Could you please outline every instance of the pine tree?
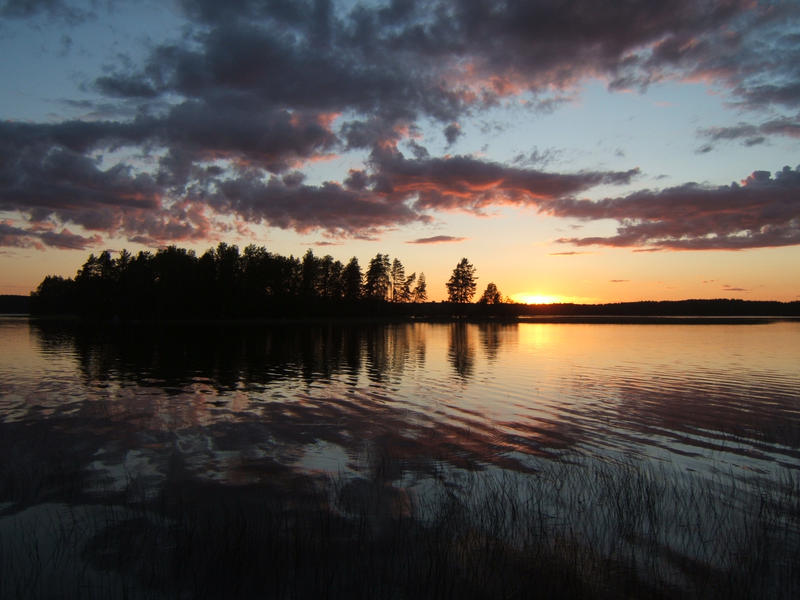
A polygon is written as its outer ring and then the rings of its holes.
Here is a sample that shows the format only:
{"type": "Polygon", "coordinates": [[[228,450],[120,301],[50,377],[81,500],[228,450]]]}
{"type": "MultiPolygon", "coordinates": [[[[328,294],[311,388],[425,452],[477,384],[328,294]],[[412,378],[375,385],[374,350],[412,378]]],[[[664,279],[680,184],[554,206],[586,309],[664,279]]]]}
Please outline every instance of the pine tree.
{"type": "Polygon", "coordinates": [[[424,273],[420,273],[419,277],[417,278],[417,282],[413,290],[413,298],[414,302],[427,302],[427,292],[426,281],[424,273]]]}
{"type": "Polygon", "coordinates": [[[352,257],[348,263],[344,268],[342,272],[342,284],[343,296],[346,300],[353,301],[361,298],[362,292],[362,280],[363,278],[360,266],[356,257],[352,257]]]}
{"type": "Polygon", "coordinates": [[[390,275],[390,264],[388,255],[378,253],[370,262],[366,275],[366,279],[364,289],[364,294],[367,298],[385,300],[388,298],[391,284],[390,275]]]}
{"type": "Polygon", "coordinates": [[[453,271],[451,278],[446,284],[448,291],[449,302],[464,303],[470,302],[476,291],[475,267],[466,258],[462,258],[453,271]]]}
{"type": "Polygon", "coordinates": [[[412,287],[416,279],[416,273],[412,273],[411,275],[407,277],[403,283],[401,296],[400,300],[403,302],[411,302],[412,298],[412,287]]]}
{"type": "Polygon", "coordinates": [[[393,302],[401,302],[403,294],[403,287],[405,283],[405,274],[404,267],[399,259],[395,258],[392,263],[390,275],[391,279],[391,298],[393,302]]]}
{"type": "Polygon", "coordinates": [[[502,303],[502,297],[498,289],[494,283],[490,282],[487,286],[481,298],[480,297],[479,303],[484,304],[495,304],[502,303]]]}

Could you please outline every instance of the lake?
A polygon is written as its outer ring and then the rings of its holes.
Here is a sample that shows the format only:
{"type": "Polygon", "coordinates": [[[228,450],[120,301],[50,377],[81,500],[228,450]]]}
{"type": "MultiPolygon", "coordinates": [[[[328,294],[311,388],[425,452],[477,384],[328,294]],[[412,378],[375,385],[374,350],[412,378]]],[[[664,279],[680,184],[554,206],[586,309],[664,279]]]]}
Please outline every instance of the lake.
{"type": "MultiPolygon", "coordinates": [[[[314,559],[269,578],[269,594],[254,580],[232,594],[226,576],[204,584],[207,595],[313,597],[323,588],[336,595],[373,595],[459,597],[465,588],[496,596],[496,585],[511,585],[534,552],[550,577],[575,597],[655,593],[663,596],[794,597],[800,585],[800,322],[627,324],[561,323],[212,323],[111,325],[101,328],[76,322],[0,317],[0,531],[3,547],[0,596],[23,589],[41,597],[90,588],[96,596],[174,597],[176,588],[195,598],[198,567],[177,566],[169,574],[119,554],[126,542],[170,555],[198,545],[183,538],[210,532],[219,506],[234,507],[250,532],[266,527],[252,545],[278,537],[252,509],[269,504],[271,514],[294,514],[286,523],[311,522],[324,512],[327,525],[309,534],[310,551],[297,535],[273,548],[276,562],[287,546],[314,559]],[[351,536],[377,560],[372,544],[401,534],[426,547],[425,565],[440,565],[423,588],[417,567],[407,565],[388,592],[376,578],[367,590],[346,571],[365,568],[351,536]],[[70,518],[74,532],[46,541],[41,519],[63,528],[70,518]],[[320,558],[318,539],[339,528],[323,545],[351,558],[320,558]],[[311,577],[298,589],[296,579],[307,571],[331,577],[315,588],[311,577]],[[498,555],[513,578],[493,581],[498,555]],[[429,539],[444,520],[455,533],[429,539]],[[562,563],[579,570],[577,585],[562,563]],[[191,532],[183,519],[195,514],[191,532]]],[[[228,555],[202,561],[235,561],[228,555]]]]}

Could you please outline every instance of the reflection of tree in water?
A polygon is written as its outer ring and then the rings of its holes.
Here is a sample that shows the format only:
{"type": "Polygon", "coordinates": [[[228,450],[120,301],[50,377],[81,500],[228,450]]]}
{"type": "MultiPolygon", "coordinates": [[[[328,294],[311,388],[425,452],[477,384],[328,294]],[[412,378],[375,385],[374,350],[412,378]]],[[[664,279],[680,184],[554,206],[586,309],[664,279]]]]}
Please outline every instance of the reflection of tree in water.
{"type": "Polygon", "coordinates": [[[367,374],[370,380],[377,383],[384,382],[386,377],[394,379],[400,379],[410,356],[410,326],[405,324],[400,325],[378,326],[369,329],[366,338],[367,374]]]}
{"type": "MultiPolygon", "coordinates": [[[[170,479],[180,462],[179,477],[236,482],[270,481],[276,473],[294,474],[307,453],[312,457],[324,447],[341,450],[362,481],[349,489],[357,495],[368,481],[377,501],[401,511],[405,500],[390,488],[409,474],[421,478],[434,476],[441,463],[472,470],[489,463],[517,470],[526,469],[513,454],[534,455],[572,444],[573,436],[542,433],[541,423],[518,424],[509,432],[479,414],[452,419],[446,414],[429,413],[393,390],[395,381],[424,366],[425,338],[432,325],[301,325],[283,326],[215,324],[101,329],[51,323],[30,326],[42,348],[76,357],[83,378],[89,379],[91,390],[80,385],[53,397],[60,405],[71,401],[64,414],[77,435],[61,442],[64,448],[90,438],[92,448],[105,448],[102,460],[89,453],[76,468],[102,473],[84,461],[106,465],[110,474],[129,460],[146,461],[152,477],[170,479]],[[359,387],[358,376],[365,371],[370,383],[382,376],[382,383],[359,387]],[[322,386],[308,386],[308,377],[322,382],[322,386]]],[[[461,378],[470,376],[475,366],[474,326],[461,323],[449,327],[451,362],[461,378]]]]}
{"type": "Polygon", "coordinates": [[[308,384],[329,378],[338,373],[348,373],[355,385],[360,368],[363,332],[357,328],[331,326],[291,325],[273,326],[253,324],[232,325],[219,323],[121,326],[109,327],[43,321],[32,322],[31,330],[45,352],[64,352],[77,356],[79,368],[88,382],[119,380],[166,388],[178,388],[203,378],[218,390],[231,390],[240,386],[262,386],[278,381],[300,377],[308,384]]]}
{"type": "Polygon", "coordinates": [[[462,322],[457,322],[450,325],[449,351],[448,355],[452,365],[458,375],[463,378],[471,377],[474,371],[475,353],[474,345],[470,343],[470,326],[462,322]]]}
{"type": "MultiPolygon", "coordinates": [[[[135,430],[206,432],[213,447],[229,434],[234,441],[246,433],[253,436],[245,445],[249,450],[261,446],[275,459],[278,447],[295,451],[323,440],[356,453],[353,443],[388,435],[375,449],[376,455],[436,456],[457,463],[501,459],[495,455],[502,437],[492,423],[476,417],[465,430],[463,422],[438,421],[431,427],[430,415],[411,419],[402,395],[394,395],[394,386],[425,365],[426,338],[436,326],[449,328],[449,361],[460,378],[472,377],[476,358],[475,325],[463,323],[445,325],[407,324],[383,325],[319,324],[197,323],[102,327],[45,321],[31,323],[31,330],[42,350],[76,357],[78,370],[100,398],[114,400],[109,403],[85,402],[79,414],[107,425],[109,414],[116,414],[115,421],[135,430]],[[370,385],[364,389],[358,379],[365,375],[370,385]],[[493,458],[483,456],[491,446],[493,458]],[[117,382],[123,385],[106,387],[107,382],[117,382]],[[345,394],[342,384],[354,388],[345,394]]],[[[570,443],[548,434],[545,444],[539,427],[521,436],[519,423],[507,448],[530,454],[547,447],[570,443]]],[[[509,338],[499,325],[498,344],[509,338]]]]}
{"type": "Polygon", "coordinates": [[[487,323],[483,322],[478,324],[478,329],[480,340],[480,345],[484,350],[487,360],[492,361],[496,360],[500,348],[509,338],[516,339],[518,332],[518,324],[514,323],[509,324],[495,323],[487,323]]]}
{"type": "Polygon", "coordinates": [[[414,349],[413,349],[415,364],[416,368],[424,368],[426,360],[426,351],[425,332],[421,333],[418,329],[413,341],[414,349]]]}

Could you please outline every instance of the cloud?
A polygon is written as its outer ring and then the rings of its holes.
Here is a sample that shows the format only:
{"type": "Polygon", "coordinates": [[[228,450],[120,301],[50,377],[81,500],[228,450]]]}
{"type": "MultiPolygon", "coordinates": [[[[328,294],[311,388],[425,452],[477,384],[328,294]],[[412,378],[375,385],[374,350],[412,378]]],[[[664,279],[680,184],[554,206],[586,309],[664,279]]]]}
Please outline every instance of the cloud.
{"type": "Polygon", "coordinates": [[[590,252],[572,251],[563,251],[561,252],[552,252],[548,254],[551,256],[570,256],[586,254],[590,254],[590,252]]]}
{"type": "Polygon", "coordinates": [[[631,280],[625,279],[612,279],[608,281],[611,283],[623,283],[628,282],[631,280]]]}
{"type": "Polygon", "coordinates": [[[543,167],[549,164],[558,158],[559,158],[560,152],[554,149],[539,150],[538,148],[534,148],[529,154],[519,154],[513,159],[512,163],[517,166],[536,166],[543,167]]]}
{"type": "Polygon", "coordinates": [[[414,119],[419,112],[450,121],[464,110],[465,100],[459,92],[440,85],[436,64],[424,65],[407,52],[393,52],[385,36],[372,23],[359,33],[357,15],[348,23],[339,23],[328,12],[319,13],[312,10],[299,21],[276,18],[271,13],[262,20],[230,19],[221,20],[188,42],[168,43],[155,47],[144,65],[138,70],[123,67],[94,81],[98,90],[111,96],[141,98],[177,94],[187,99],[208,100],[219,94],[256,98],[267,109],[292,107],[300,110],[324,112],[350,110],[392,121],[414,119]],[[319,37],[324,37],[327,48],[323,53],[319,37]],[[318,33],[326,29],[330,32],[322,36],[318,33]]]}
{"type": "Polygon", "coordinates": [[[103,240],[99,235],[94,235],[90,237],[85,237],[71,232],[65,228],[59,232],[49,231],[39,233],[38,236],[45,245],[62,249],[74,249],[81,250],[101,244],[103,240]]]}
{"type": "Polygon", "coordinates": [[[507,2],[499,11],[493,2],[446,0],[420,5],[398,2],[388,7],[359,5],[335,11],[329,2],[257,2],[245,0],[217,8],[211,1],[182,1],[185,17],[201,25],[190,39],[158,45],[140,70],[123,68],[97,79],[98,87],[111,95],[141,97],[174,92],[190,98],[206,98],[222,89],[256,95],[265,105],[327,111],[348,109],[393,120],[410,119],[421,113],[451,123],[471,108],[489,105],[504,97],[529,90],[542,108],[570,93],[570,88],[587,78],[604,78],[612,89],[638,88],[663,79],[709,79],[723,84],[741,102],[751,106],[775,103],[797,105],[800,100],[800,85],[794,65],[800,51],[790,31],[800,12],[796,4],[755,5],[747,0],[708,1],[674,0],[657,3],[638,2],[601,5],[592,2],[550,3],[507,2]]]}
{"type": "Polygon", "coordinates": [[[265,183],[258,178],[243,177],[219,182],[218,190],[210,200],[210,205],[219,213],[233,213],[250,222],[256,223],[265,222],[276,227],[303,232],[319,229],[335,235],[349,236],[368,235],[383,228],[413,223],[427,223],[431,218],[414,211],[404,203],[387,200],[366,192],[353,191],[333,182],[328,182],[319,186],[296,185],[289,186],[274,177],[265,183]]]}
{"type": "Polygon", "coordinates": [[[616,235],[603,237],[561,238],[559,242],[581,246],[598,245],[635,248],[639,250],[732,250],[800,244],[800,168],[785,167],[773,176],[767,171],[754,171],[744,182],[715,187],[691,183],[658,191],[647,190],[616,198],[608,198],[596,202],[569,198],[556,200],[546,205],[545,212],[559,217],[573,217],[587,220],[614,219],[620,223],[616,235]]]}
{"type": "Polygon", "coordinates": [[[127,235],[131,238],[157,242],[203,238],[210,227],[201,207],[191,205],[184,199],[165,199],[165,190],[153,175],[139,172],[127,163],[119,162],[103,169],[98,160],[90,156],[92,150],[104,146],[114,148],[121,140],[137,138],[132,132],[138,128],[114,123],[75,123],[55,125],[25,126],[4,123],[0,126],[0,209],[24,215],[40,232],[26,231],[32,238],[51,246],[64,247],[84,247],[98,239],[95,235],[88,237],[62,229],[61,233],[52,233],[57,225],[74,224],[87,231],[127,235]],[[42,233],[47,228],[51,233],[42,233]]]}
{"type": "Polygon", "coordinates": [[[709,141],[699,149],[702,152],[710,151],[715,143],[724,141],[743,140],[743,145],[752,146],[764,143],[769,136],[782,136],[800,138],[800,114],[790,117],[781,117],[769,120],[757,125],[746,123],[740,123],[734,126],[703,128],[698,130],[698,134],[709,141]]]}
{"type": "Polygon", "coordinates": [[[423,159],[407,159],[400,153],[390,149],[373,152],[372,159],[374,191],[397,200],[412,199],[417,210],[460,210],[481,213],[489,207],[508,205],[540,207],[550,201],[581,192],[601,184],[627,184],[639,173],[638,168],[622,172],[584,172],[565,174],[513,167],[465,156],[423,159]]]}
{"type": "Polygon", "coordinates": [[[67,229],[63,229],[59,232],[47,229],[41,229],[34,227],[26,229],[14,225],[8,220],[0,222],[0,247],[10,247],[27,248],[32,247],[42,250],[45,246],[63,249],[76,249],[83,250],[97,245],[102,242],[102,238],[97,235],[86,237],[74,234],[67,229]]]}
{"type": "Polygon", "coordinates": [[[61,0],[4,0],[0,6],[0,18],[17,19],[27,19],[43,14],[49,17],[61,19],[71,24],[76,25],[94,17],[94,13],[72,6],[73,3],[61,0]]]}
{"type": "Polygon", "coordinates": [[[431,236],[433,237],[420,238],[413,240],[408,241],[407,243],[412,244],[431,244],[444,243],[459,242],[464,241],[469,238],[463,237],[459,237],[444,235],[431,236]]]}
{"type": "Polygon", "coordinates": [[[456,142],[459,137],[463,134],[461,128],[459,124],[454,122],[445,127],[444,132],[445,137],[449,146],[456,142]]]}
{"type": "MultiPolygon", "coordinates": [[[[467,156],[434,156],[413,138],[422,123],[435,123],[451,146],[461,137],[461,122],[509,99],[522,100],[531,112],[545,111],[572,97],[586,79],[604,79],[612,90],[639,88],[663,80],[706,81],[745,108],[800,107],[800,50],[793,30],[800,20],[800,6],[794,3],[756,4],[749,0],[637,2],[507,2],[501,7],[484,0],[334,4],[326,1],[178,0],[185,23],[182,38],[154,41],[140,62],[122,54],[93,77],[86,90],[100,95],[91,102],[91,119],[43,123],[0,123],[0,207],[38,224],[87,240],[101,233],[149,243],[211,238],[223,230],[218,220],[232,213],[246,223],[370,239],[386,228],[431,221],[430,212],[455,210],[483,214],[498,206],[528,207],[547,214],[585,219],[612,218],[621,222],[617,237],[570,239],[571,243],[631,246],[643,251],[670,248],[726,248],[799,243],[788,199],[778,200],[788,175],[774,185],[763,182],[716,190],[693,184],[593,203],[577,199],[594,186],[632,183],[638,170],[561,173],[543,169],[553,156],[536,150],[509,165],[467,156]],[[371,153],[364,165],[335,180],[309,186],[301,170],[312,161],[355,151],[371,153]],[[414,158],[405,158],[396,148],[405,140],[414,158]],[[734,204],[725,212],[722,198],[734,204]]],[[[754,146],[774,135],[797,136],[798,118],[778,117],[761,124],[702,130],[706,151],[724,140],[741,139],[754,146]]],[[[96,16],[65,0],[6,0],[0,7],[0,18],[27,19],[42,15],[76,24],[96,16]]],[[[8,233],[9,243],[47,244],[45,238],[8,233]]]]}
{"type": "Polygon", "coordinates": [[[38,223],[78,225],[88,231],[127,236],[131,241],[162,244],[171,241],[201,239],[215,235],[215,217],[233,213],[246,223],[260,223],[301,232],[319,230],[335,236],[374,237],[383,229],[431,220],[430,211],[462,210],[482,214],[489,208],[504,205],[540,207],[545,202],[599,185],[629,182],[639,171],[559,173],[515,167],[465,156],[431,158],[425,149],[410,141],[415,158],[406,158],[392,145],[374,148],[366,170],[351,170],[345,181],[308,185],[296,167],[327,156],[339,143],[330,126],[335,116],[286,111],[263,111],[245,101],[210,104],[200,100],[177,104],[161,116],[141,116],[129,122],[107,121],[67,121],[56,124],[0,123],[0,210],[15,211],[38,223]],[[142,149],[151,154],[160,148],[155,172],[147,172],[121,161],[104,168],[98,154],[142,149]],[[264,177],[270,172],[282,177],[264,177]]]}

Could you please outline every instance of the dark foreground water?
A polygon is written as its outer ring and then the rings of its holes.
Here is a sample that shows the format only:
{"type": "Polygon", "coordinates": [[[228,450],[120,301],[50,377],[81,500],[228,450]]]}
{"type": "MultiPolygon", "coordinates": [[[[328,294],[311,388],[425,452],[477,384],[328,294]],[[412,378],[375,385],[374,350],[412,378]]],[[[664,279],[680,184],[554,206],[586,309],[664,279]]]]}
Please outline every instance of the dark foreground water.
{"type": "Polygon", "coordinates": [[[198,324],[91,327],[78,324],[0,317],[0,596],[46,597],[289,597],[451,597],[538,596],[524,576],[576,597],[654,596],[797,597],[800,582],[800,323],[643,325],[627,324],[198,324]],[[383,569],[372,583],[364,572],[383,569]]]}

